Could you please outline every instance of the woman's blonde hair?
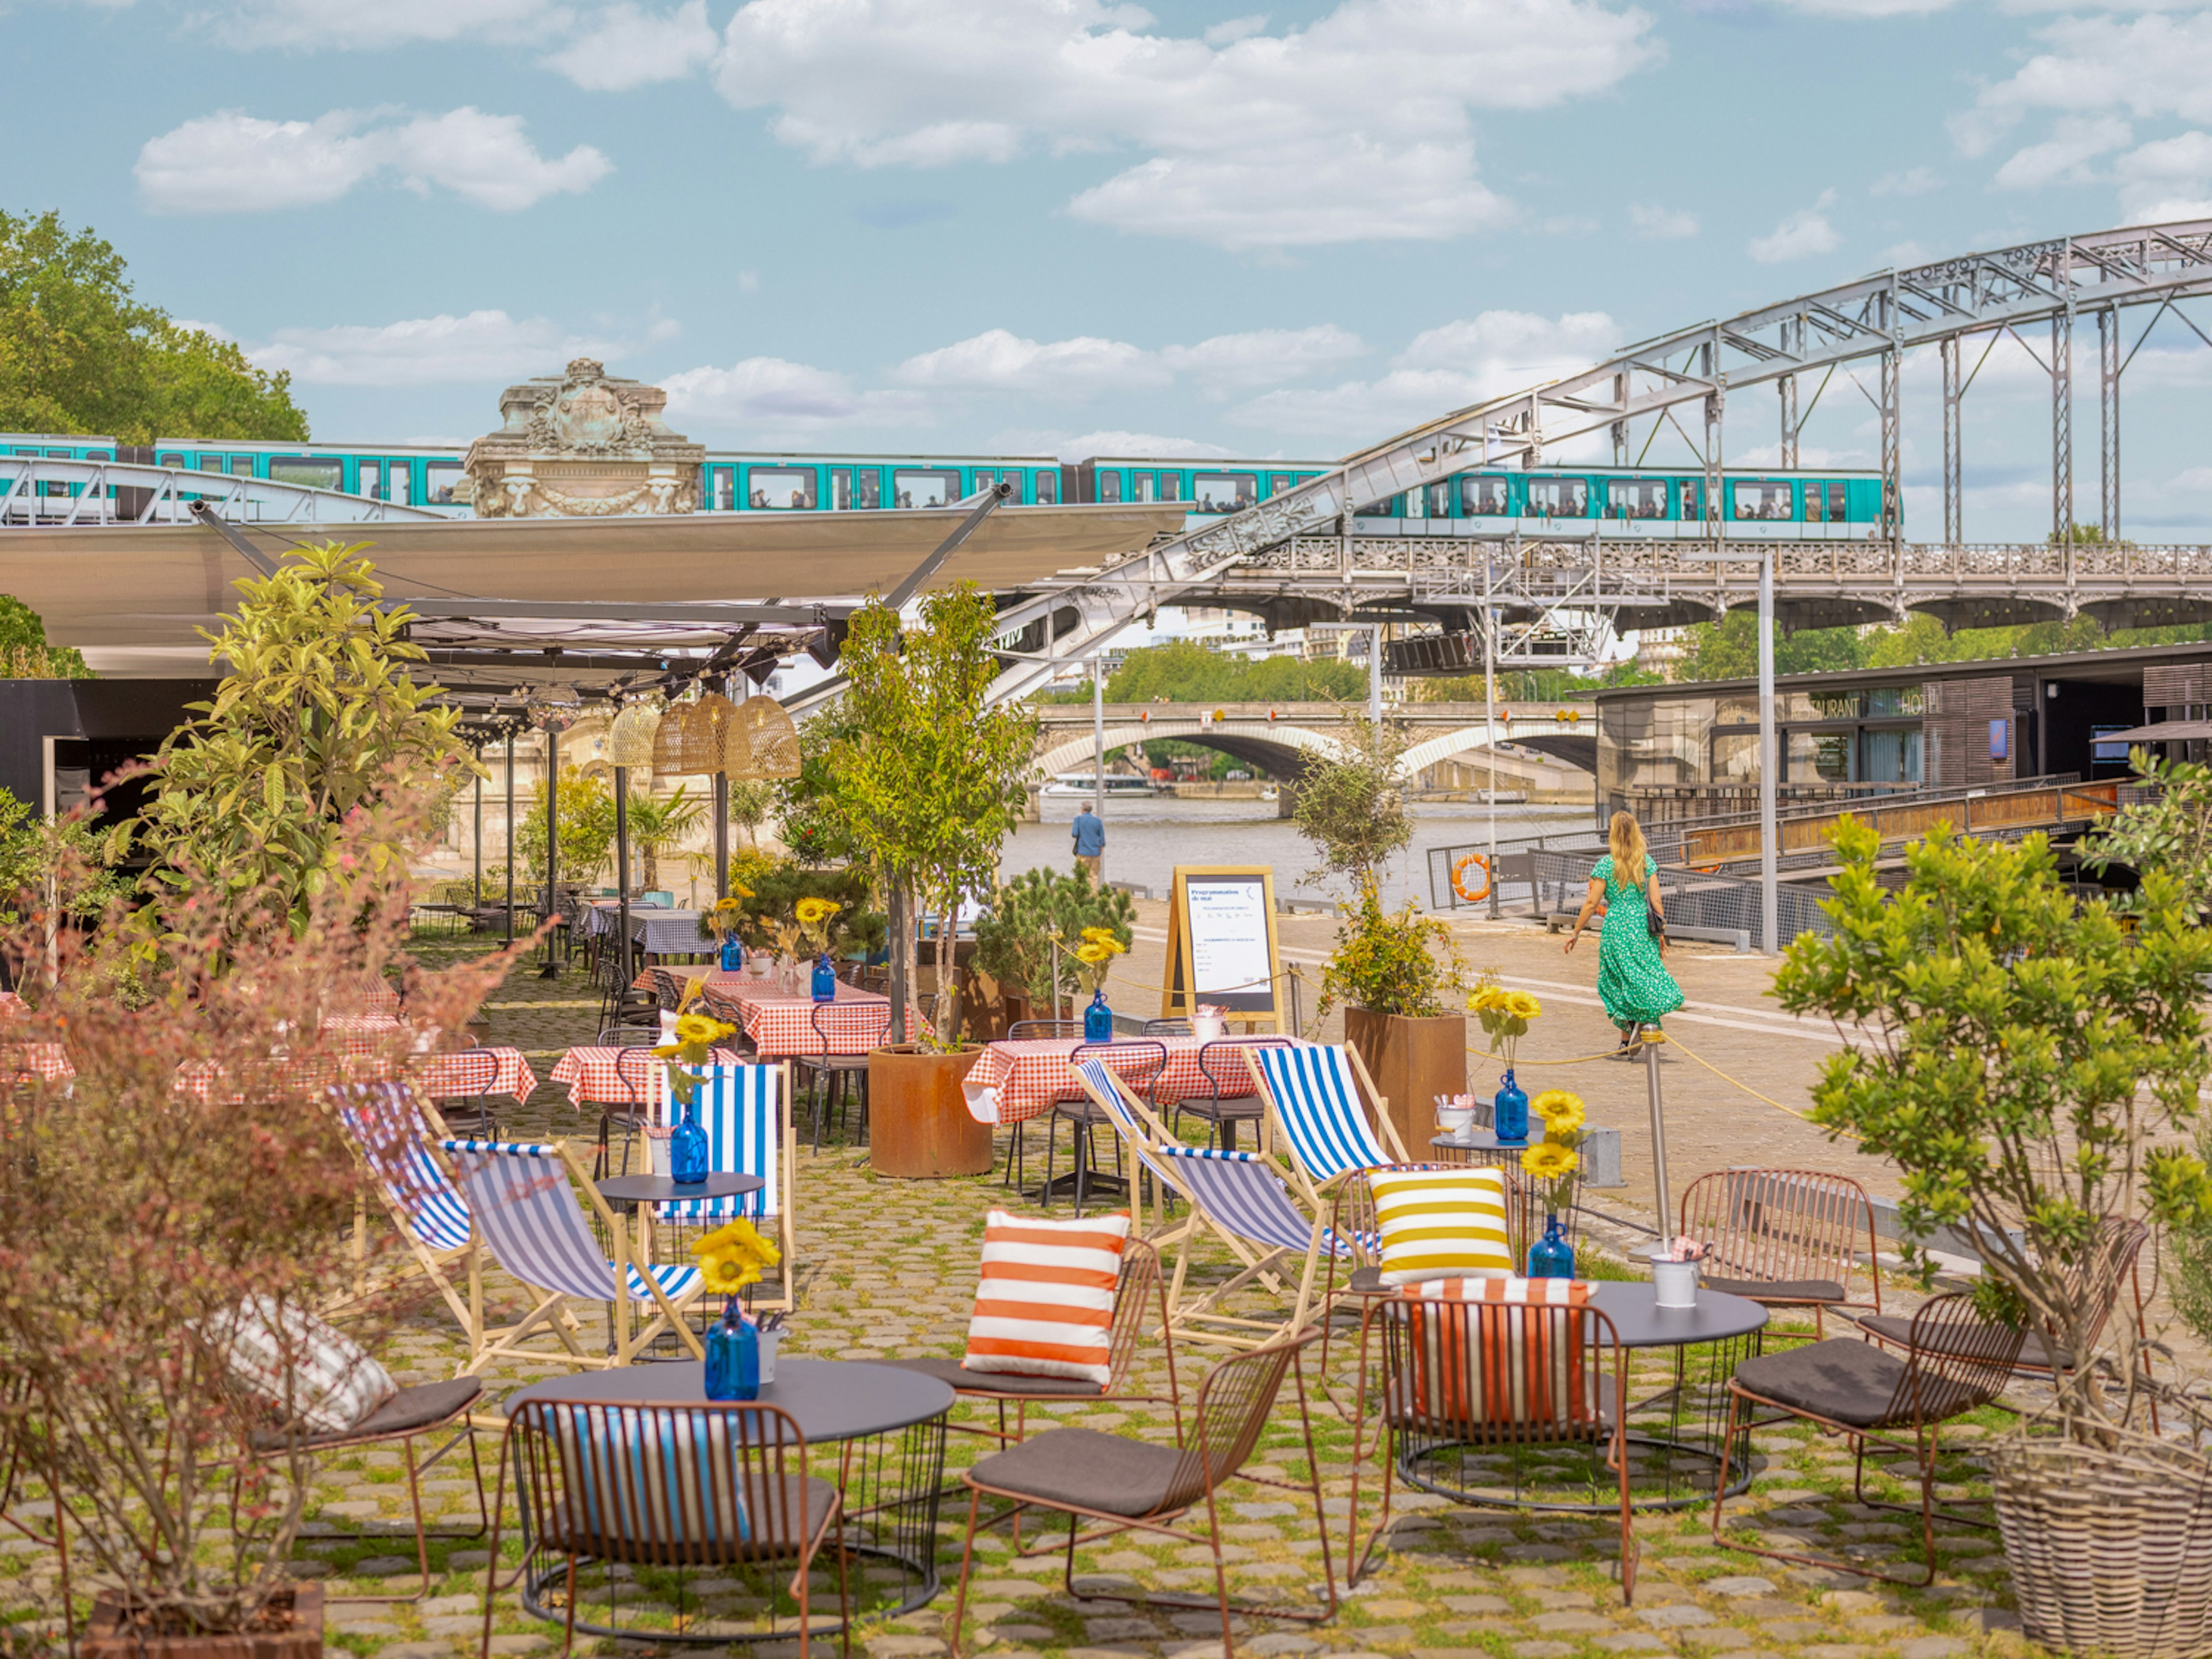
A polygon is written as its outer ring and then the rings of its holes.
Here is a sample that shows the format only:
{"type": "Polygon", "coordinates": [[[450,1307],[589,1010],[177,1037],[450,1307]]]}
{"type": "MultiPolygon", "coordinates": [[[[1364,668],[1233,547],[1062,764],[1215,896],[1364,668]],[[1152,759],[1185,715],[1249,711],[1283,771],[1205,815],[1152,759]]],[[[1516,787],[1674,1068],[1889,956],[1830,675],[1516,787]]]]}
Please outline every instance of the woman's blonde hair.
{"type": "Polygon", "coordinates": [[[1634,817],[1625,810],[1614,812],[1609,822],[1608,842],[1616,878],[1626,885],[1641,890],[1644,884],[1648,847],[1644,837],[1634,817]]]}

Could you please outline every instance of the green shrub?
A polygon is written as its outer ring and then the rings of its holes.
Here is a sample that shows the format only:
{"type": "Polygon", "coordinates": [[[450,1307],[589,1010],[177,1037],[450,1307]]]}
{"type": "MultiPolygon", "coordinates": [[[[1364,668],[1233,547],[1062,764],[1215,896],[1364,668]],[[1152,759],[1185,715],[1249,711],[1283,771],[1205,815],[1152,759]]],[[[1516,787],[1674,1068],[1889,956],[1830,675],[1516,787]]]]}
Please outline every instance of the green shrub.
{"type": "Polygon", "coordinates": [[[1051,940],[1057,936],[1070,951],[1085,927],[1110,928],[1125,948],[1131,942],[1135,908],[1128,895],[1118,889],[1097,887],[1086,866],[1065,872],[1034,868],[998,888],[988,913],[977,921],[975,966],[1005,986],[1022,991],[1034,1006],[1043,1007],[1055,1004],[1051,940]]]}

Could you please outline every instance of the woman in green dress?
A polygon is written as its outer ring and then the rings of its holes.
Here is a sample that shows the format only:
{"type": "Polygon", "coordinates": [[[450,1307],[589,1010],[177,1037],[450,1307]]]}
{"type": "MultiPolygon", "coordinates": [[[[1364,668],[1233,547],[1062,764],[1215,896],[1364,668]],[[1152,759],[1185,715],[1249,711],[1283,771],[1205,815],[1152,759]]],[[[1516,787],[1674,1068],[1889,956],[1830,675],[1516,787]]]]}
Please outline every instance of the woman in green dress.
{"type": "Polygon", "coordinates": [[[1579,934],[1594,913],[1603,907],[1597,990],[1608,1018],[1622,1030],[1622,1049],[1631,1047],[1638,1025],[1655,1023],[1684,1005],[1680,988],[1663,965],[1663,917],[1656,881],[1656,864],[1632,815],[1618,811],[1609,822],[1609,854],[1600,859],[1591,871],[1585,900],[1564,948],[1571,954],[1579,934]]]}

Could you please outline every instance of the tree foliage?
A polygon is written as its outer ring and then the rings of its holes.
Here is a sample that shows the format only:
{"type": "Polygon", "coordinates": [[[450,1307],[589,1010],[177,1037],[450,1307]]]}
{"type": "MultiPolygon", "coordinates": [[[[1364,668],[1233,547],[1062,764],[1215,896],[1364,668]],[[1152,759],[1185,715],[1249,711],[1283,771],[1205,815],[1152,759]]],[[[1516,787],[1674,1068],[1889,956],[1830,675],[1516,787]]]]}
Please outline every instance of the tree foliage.
{"type": "Polygon", "coordinates": [[[1034,1008],[1058,1018],[1059,988],[1054,985],[1054,955],[1051,941],[1060,939],[1062,955],[1073,950],[1086,927],[1109,928],[1125,948],[1132,942],[1135,908],[1127,892],[1096,884],[1088,867],[1079,866],[1068,872],[1034,867],[998,888],[987,914],[977,922],[975,965],[1006,987],[1022,991],[1034,1008]]]}
{"type": "MultiPolygon", "coordinates": [[[[1288,655],[1251,659],[1221,651],[1195,640],[1176,639],[1127,652],[1120,668],[1108,677],[1104,696],[1115,702],[1279,702],[1337,700],[1364,696],[1367,672],[1358,665],[1334,659],[1310,660],[1288,655]]],[[[1091,693],[1086,689],[1044,694],[1039,702],[1088,702],[1091,693]]]]}
{"type": "Polygon", "coordinates": [[[1397,772],[1397,762],[1411,741],[1402,729],[1385,723],[1379,727],[1359,716],[1347,719],[1341,738],[1343,754],[1314,761],[1297,786],[1294,817],[1298,830],[1313,844],[1320,861],[1311,876],[1347,878],[1356,889],[1371,882],[1380,864],[1410,844],[1414,825],[1397,772]]]}
{"type": "Polygon", "coordinates": [[[88,230],[72,233],[55,213],[19,217],[0,211],[0,430],[106,434],[125,443],[149,444],[159,436],[304,441],[309,437],[307,416],[291,399],[287,373],[270,374],[254,367],[235,343],[175,323],[162,311],[135,298],[121,255],[88,230]]]}
{"type": "Polygon", "coordinates": [[[1445,993],[1464,988],[1466,968],[1448,928],[1435,918],[1420,914],[1411,898],[1395,914],[1384,910],[1372,875],[1361,878],[1355,898],[1342,906],[1335,950],[1324,969],[1317,1018],[1323,1019],[1340,1000],[1379,1013],[1412,1018],[1430,1018],[1446,1012],[1445,993]]]}
{"type": "MultiPolygon", "coordinates": [[[[2037,656],[2066,652],[2187,641],[2212,637],[2212,628],[2198,624],[2109,631],[2093,617],[1947,633],[1938,618],[1917,612],[1900,625],[1810,629],[1776,635],[1776,672],[1783,674],[2037,656]]],[[[1740,609],[1717,623],[1698,623],[1688,629],[1680,678],[1687,682],[1750,678],[1756,674],[1756,613],[1740,609]]]]}
{"type": "MultiPolygon", "coordinates": [[[[333,875],[344,822],[389,797],[440,794],[448,769],[471,763],[455,732],[459,710],[432,703],[441,688],[416,683],[404,666],[425,654],[402,635],[414,615],[403,607],[379,608],[382,590],[359,549],[329,543],[295,550],[272,576],[240,579],[239,610],[210,640],[210,659],[229,665],[212,702],[191,705],[201,716],[167,737],[152,763],[155,787],[135,835],[156,861],[155,879],[179,887],[205,878],[254,903],[276,894],[295,921],[305,921],[309,899],[333,875]]],[[[347,842],[345,857],[366,856],[404,869],[405,844],[347,842]]]]}
{"type": "Polygon", "coordinates": [[[40,678],[78,679],[96,678],[76,648],[48,645],[41,617],[15,597],[0,592],[0,678],[40,678]]]}
{"type": "Polygon", "coordinates": [[[2142,789],[2138,799],[2125,806],[2100,830],[2084,838],[2082,860],[2094,868],[2110,862],[2124,865],[2144,875],[2155,869],[2171,877],[2184,903],[2200,918],[2212,913],[2212,765],[2164,761],[2144,747],[2131,750],[2130,763],[2142,789]]]}
{"type": "MultiPolygon", "coordinates": [[[[1847,817],[1834,838],[1840,870],[1831,879],[1833,937],[1804,934],[1790,947],[1774,984],[1785,1009],[1828,1013],[1844,1042],[1815,1086],[1813,1121],[1902,1171],[1900,1218],[1910,1238],[1947,1225],[1967,1235],[1983,1260],[1985,1312],[2031,1322],[2051,1352],[2091,1352],[2102,1293],[2084,1285],[2100,1218],[2142,1217],[2156,1224],[2198,1229],[2212,1224],[2212,1176],[2179,1142],[2204,1116],[2198,1093],[2212,1069],[2199,981],[2212,968],[2212,941],[2165,872],[2146,872],[2143,913],[2130,940],[2112,906],[2075,903],[2040,834],[2015,845],[1957,840],[1946,827],[1906,850],[1907,881],[1893,896],[1881,882],[1874,829],[1847,817]]],[[[2084,1364],[2060,1376],[2060,1407],[2078,1435],[2094,1437],[2109,1409],[2093,1368],[2084,1364]]],[[[2107,1332],[2124,1344],[2124,1374],[2136,1381],[2134,1321],[2113,1317],[2107,1332]]]]}
{"type": "MultiPolygon", "coordinates": [[[[587,776],[574,767],[562,767],[559,781],[555,826],[558,836],[558,878],[561,882],[580,884],[592,881],[607,865],[615,838],[614,805],[608,784],[598,775],[587,776]]],[[[546,858],[546,783],[542,777],[533,784],[529,805],[518,809],[518,821],[512,828],[512,846],[520,878],[543,883],[546,858]]],[[[634,835],[638,798],[632,796],[629,805],[634,835]]]]}
{"type": "MultiPolygon", "coordinates": [[[[849,687],[823,765],[825,790],[809,805],[826,838],[848,848],[878,873],[887,890],[904,890],[933,911],[951,914],[964,896],[995,888],[1000,845],[1019,820],[1036,736],[1034,714],[985,699],[999,667],[988,647],[997,624],[992,596],[963,583],[923,599],[917,627],[902,631],[898,615],[874,600],[854,615],[842,657],[849,687]]],[[[950,973],[951,929],[943,929],[938,942],[938,1015],[933,1020],[942,1041],[957,1041],[958,1012],[950,973]]],[[[892,944],[912,963],[913,935],[909,933],[892,944]]]]}

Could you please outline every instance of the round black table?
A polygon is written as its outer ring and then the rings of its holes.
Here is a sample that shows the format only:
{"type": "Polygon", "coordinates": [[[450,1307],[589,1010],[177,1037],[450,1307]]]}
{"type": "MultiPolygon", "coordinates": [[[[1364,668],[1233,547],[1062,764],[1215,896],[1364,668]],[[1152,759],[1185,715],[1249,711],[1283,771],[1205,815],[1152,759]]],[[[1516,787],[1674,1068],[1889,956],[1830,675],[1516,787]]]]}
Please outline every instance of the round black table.
{"type": "Polygon", "coordinates": [[[717,1171],[709,1173],[702,1183],[678,1184],[668,1176],[647,1174],[626,1175],[603,1179],[596,1183],[599,1193],[612,1206],[631,1213],[641,1204],[717,1199],[739,1195],[760,1190],[765,1184],[762,1177],[754,1175],[717,1171]]]}
{"type": "MultiPolygon", "coordinates": [[[[875,1575],[850,1571],[857,1620],[897,1617],[927,1604],[941,1587],[936,1563],[936,1531],[944,1468],[946,1415],[956,1397],[950,1385],[921,1372],[866,1363],[778,1358],[775,1381],[760,1387],[757,1403],[776,1407],[794,1419],[811,1449],[842,1442],[834,1468],[843,1509],[842,1534],[847,1549],[897,1571],[896,1605],[858,1606],[863,1588],[881,1583],[875,1575]]],[[[507,1411],[530,1400],[642,1406],[705,1406],[703,1362],[683,1361],[639,1364],[539,1381],[508,1396],[507,1411]]],[[[656,1629],[588,1623],[579,1607],[575,1630],[621,1638],[690,1646],[795,1639],[795,1628],[738,1632],[656,1629]]],[[[538,1564],[533,1541],[526,1536],[522,1606],[534,1616],[560,1621],[566,1610],[545,1605],[540,1592],[567,1583],[567,1559],[538,1564]]],[[[842,1620],[817,1616],[809,1636],[838,1633],[842,1620]]]]}
{"type": "Polygon", "coordinates": [[[1531,1123],[1534,1135],[1516,1142],[1501,1142],[1491,1129],[1474,1127],[1454,1134],[1437,1133],[1429,1143],[1432,1149],[1450,1156],[1451,1161],[1484,1167],[1497,1165],[1517,1167],[1520,1153],[1543,1139],[1540,1124],[1531,1123]]]}

